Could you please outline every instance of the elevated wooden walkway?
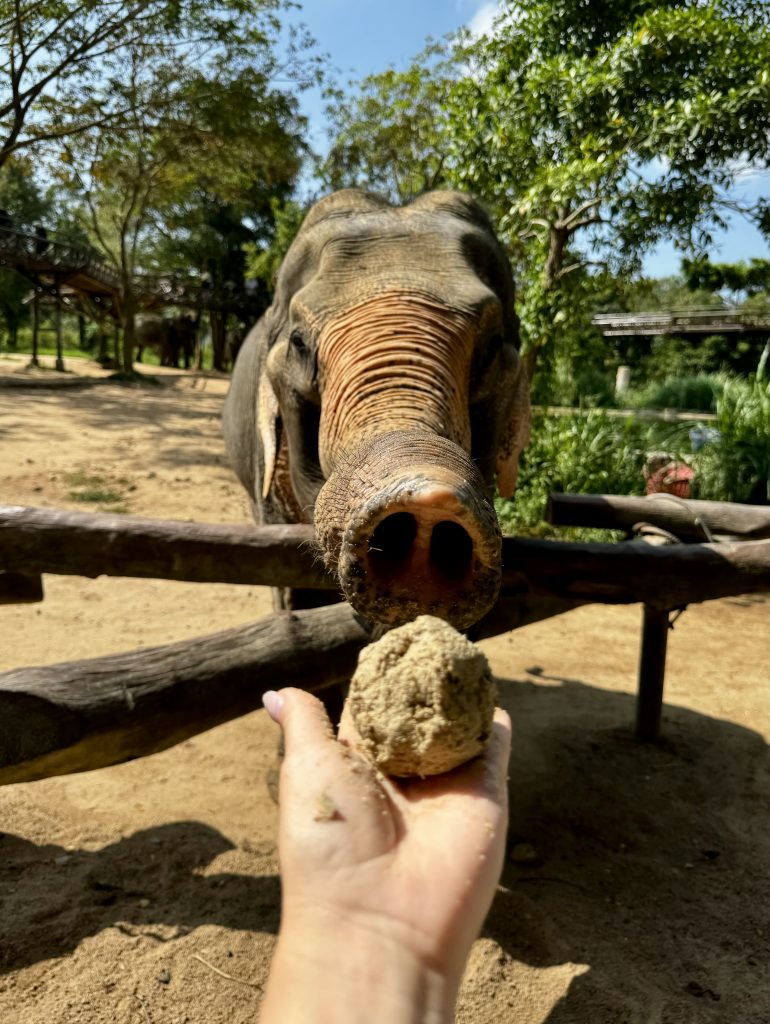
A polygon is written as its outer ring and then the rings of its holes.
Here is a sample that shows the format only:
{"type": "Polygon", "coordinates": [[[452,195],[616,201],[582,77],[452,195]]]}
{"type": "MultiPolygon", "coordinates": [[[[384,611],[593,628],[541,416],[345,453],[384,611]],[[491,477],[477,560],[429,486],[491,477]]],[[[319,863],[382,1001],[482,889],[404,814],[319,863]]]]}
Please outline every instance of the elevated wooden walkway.
{"type": "Polygon", "coordinates": [[[605,337],[620,336],[687,335],[705,336],[716,334],[749,334],[760,337],[770,337],[770,315],[766,315],[730,310],[689,310],[610,314],[597,314],[592,319],[592,323],[605,337]]]}
{"type": "MultiPolygon", "coordinates": [[[[97,251],[86,245],[76,245],[56,238],[27,233],[0,224],[0,265],[14,269],[31,282],[42,301],[51,302],[92,319],[108,317],[117,322],[121,319],[121,283],[119,275],[103,261],[97,251]]],[[[145,311],[169,306],[191,309],[233,312],[243,320],[257,319],[266,306],[263,297],[249,295],[241,289],[224,287],[214,292],[199,278],[174,275],[141,275],[136,282],[140,310],[145,311]]]]}

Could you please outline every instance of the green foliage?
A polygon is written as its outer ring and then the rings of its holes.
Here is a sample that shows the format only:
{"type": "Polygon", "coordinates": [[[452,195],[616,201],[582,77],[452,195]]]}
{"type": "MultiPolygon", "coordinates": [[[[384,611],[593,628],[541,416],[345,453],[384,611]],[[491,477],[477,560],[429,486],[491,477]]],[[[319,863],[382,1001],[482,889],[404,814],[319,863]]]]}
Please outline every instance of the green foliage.
{"type": "Polygon", "coordinates": [[[147,20],[143,34],[105,58],[101,73],[109,79],[110,97],[121,108],[120,120],[82,131],[63,145],[63,159],[55,168],[95,246],[119,274],[122,286],[123,336],[122,371],[131,372],[138,275],[145,273],[207,273],[215,293],[243,286],[244,244],[270,239],[273,232],[273,199],[284,199],[292,189],[305,155],[304,126],[296,95],[273,84],[274,77],[291,78],[298,89],[317,79],[318,65],[301,38],[282,64],[279,58],[277,34],[280,26],[275,13],[284,7],[282,0],[229,0],[212,6],[181,0],[170,23],[147,20]]]}
{"type": "Polygon", "coordinates": [[[45,219],[49,216],[52,204],[50,197],[44,196],[35,177],[35,167],[30,159],[17,156],[8,159],[4,165],[0,166],[0,206],[11,214],[15,228],[21,231],[29,230],[36,221],[45,219]]]}
{"type": "MultiPolygon", "coordinates": [[[[553,350],[543,371],[552,377],[558,364],[580,364],[581,352],[564,352],[566,335],[592,343],[587,329],[594,303],[590,288],[572,281],[586,264],[595,261],[624,274],[638,270],[642,255],[661,239],[673,239],[685,252],[702,253],[710,243],[713,228],[723,226],[729,188],[745,161],[764,164],[770,155],[770,42],[765,6],[746,0],[619,0],[611,5],[602,0],[504,0],[492,34],[472,42],[463,35],[444,47],[434,46],[402,74],[391,70],[365,79],[356,98],[339,102],[331,117],[336,137],[320,176],[326,185],[365,185],[401,201],[435,185],[467,189],[483,201],[498,222],[517,278],[522,337],[530,371],[537,351],[553,350]]],[[[745,212],[759,225],[770,222],[770,208],[760,201],[745,212]]],[[[678,281],[678,306],[708,299],[703,293],[693,299],[678,281]]]]}
{"type": "Polygon", "coordinates": [[[756,161],[767,159],[770,121],[770,40],[761,19],[738,17],[730,4],[619,3],[611,5],[544,0],[523,5],[509,1],[492,37],[481,40],[468,57],[472,71],[457,81],[448,118],[453,181],[481,195],[497,211],[522,277],[522,320],[526,343],[537,349],[553,342],[554,306],[564,311],[560,285],[587,250],[617,268],[634,269],[642,253],[660,238],[669,237],[688,249],[709,244],[711,226],[720,225],[724,190],[734,173],[730,161],[744,154],[756,161]]]}
{"type": "Polygon", "coordinates": [[[685,426],[645,422],[629,418],[611,417],[599,410],[575,415],[553,416],[545,414],[534,419],[531,442],[522,455],[518,489],[512,502],[497,498],[496,507],[504,533],[568,537],[574,539],[596,538],[596,531],[560,531],[543,522],[543,515],[550,492],[636,494],[645,494],[645,483],[642,471],[647,454],[650,450],[666,450],[674,454],[689,450],[689,441],[685,426]]]}
{"type": "Polygon", "coordinates": [[[671,424],[612,416],[597,410],[572,415],[558,416],[543,414],[534,418],[531,442],[522,457],[518,490],[512,502],[497,498],[496,507],[504,533],[556,537],[575,540],[610,539],[608,532],[553,528],[542,520],[550,492],[636,494],[645,494],[643,468],[649,452],[665,451],[675,459],[689,462],[695,470],[694,497],[712,500],[770,503],[770,383],[766,380],[723,377],[709,380],[716,395],[717,428],[721,437],[693,456],[689,436],[690,423],[671,424]]]}
{"type": "Polygon", "coordinates": [[[691,288],[686,277],[682,273],[661,278],[617,276],[606,272],[595,276],[594,302],[596,312],[617,313],[626,312],[630,313],[696,309],[701,310],[717,310],[725,308],[726,304],[722,297],[706,287],[691,288]]]}
{"type": "Polygon", "coordinates": [[[239,74],[261,77],[263,94],[265,81],[279,74],[301,86],[317,81],[318,58],[307,60],[307,46],[301,30],[294,33],[282,58],[275,55],[266,67],[262,58],[280,27],[279,14],[289,6],[284,0],[229,0],[204,5],[197,0],[129,0],[123,3],[103,3],[99,0],[19,0],[13,5],[6,4],[0,25],[0,167],[11,153],[50,142],[76,138],[89,129],[112,130],[131,123],[133,110],[124,106],[124,90],[132,78],[131,67],[138,50],[155,60],[166,60],[181,77],[205,66],[215,79],[239,74]]]}
{"type": "Polygon", "coordinates": [[[718,443],[705,446],[695,459],[697,496],[706,499],[756,503],[770,503],[770,385],[767,380],[754,378],[750,380],[734,379],[726,381],[716,403],[717,424],[721,437],[718,443]]]}
{"type": "Polygon", "coordinates": [[[247,242],[243,247],[246,261],[245,276],[250,279],[260,281],[268,291],[272,292],[274,280],[283,259],[286,254],[304,219],[307,208],[292,200],[283,202],[273,199],[271,205],[274,227],[272,237],[267,243],[247,242]]]}
{"type": "MultiPolygon", "coordinates": [[[[14,157],[0,167],[0,207],[9,213],[16,230],[29,230],[35,221],[46,218],[50,210],[50,203],[43,195],[34,177],[34,168],[30,160],[14,157]]],[[[30,283],[13,269],[0,266],[0,312],[10,348],[16,348],[18,329],[28,318],[28,308],[23,301],[30,291],[30,283]]]]}
{"type": "Polygon", "coordinates": [[[3,320],[9,348],[16,349],[18,342],[18,331],[29,315],[28,307],[24,303],[25,297],[29,294],[30,286],[28,281],[11,268],[1,267],[0,272],[0,316],[3,320]]]}
{"type": "Polygon", "coordinates": [[[702,374],[697,376],[668,376],[661,382],[652,382],[645,387],[629,391],[623,398],[623,403],[627,408],[672,409],[690,411],[713,412],[725,386],[726,378],[724,374],[702,374]]]}
{"type": "Polygon", "coordinates": [[[327,157],[318,165],[317,172],[325,188],[364,187],[403,203],[425,191],[445,185],[445,161],[444,126],[449,90],[458,70],[460,51],[450,52],[441,44],[431,43],[404,73],[391,68],[355,83],[352,93],[330,91],[327,112],[333,135],[333,143],[327,157]]]}
{"type": "Polygon", "coordinates": [[[541,362],[533,387],[533,399],[536,404],[586,408],[606,408],[615,406],[614,381],[611,374],[587,360],[573,360],[569,358],[557,358],[553,363],[541,362]]]}
{"type": "Polygon", "coordinates": [[[690,291],[704,290],[714,293],[725,290],[735,293],[742,293],[748,296],[770,293],[770,260],[764,259],[752,258],[749,264],[739,262],[730,264],[722,263],[712,263],[707,255],[696,259],[684,259],[681,267],[690,291]]]}

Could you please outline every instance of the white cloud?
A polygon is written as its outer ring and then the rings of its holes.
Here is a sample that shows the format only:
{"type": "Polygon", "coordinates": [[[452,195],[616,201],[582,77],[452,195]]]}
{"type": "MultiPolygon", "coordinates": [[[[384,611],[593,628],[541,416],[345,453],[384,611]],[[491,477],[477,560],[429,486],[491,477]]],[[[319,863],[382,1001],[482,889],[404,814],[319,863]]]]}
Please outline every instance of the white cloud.
{"type": "Polygon", "coordinates": [[[490,0],[481,5],[467,23],[467,27],[473,37],[479,37],[489,33],[495,19],[500,12],[499,3],[495,0],[490,0]]]}

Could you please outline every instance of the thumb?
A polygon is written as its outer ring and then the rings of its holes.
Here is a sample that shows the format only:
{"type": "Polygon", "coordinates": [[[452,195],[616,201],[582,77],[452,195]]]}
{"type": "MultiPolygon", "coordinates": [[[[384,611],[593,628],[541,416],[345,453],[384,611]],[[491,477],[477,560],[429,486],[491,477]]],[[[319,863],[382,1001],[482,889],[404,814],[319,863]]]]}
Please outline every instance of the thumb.
{"type": "Polygon", "coordinates": [[[285,688],[279,691],[267,691],[263,696],[263,703],[270,716],[283,730],[287,758],[300,751],[304,751],[334,743],[334,733],[324,707],[318,699],[306,691],[295,688],[285,688]]]}

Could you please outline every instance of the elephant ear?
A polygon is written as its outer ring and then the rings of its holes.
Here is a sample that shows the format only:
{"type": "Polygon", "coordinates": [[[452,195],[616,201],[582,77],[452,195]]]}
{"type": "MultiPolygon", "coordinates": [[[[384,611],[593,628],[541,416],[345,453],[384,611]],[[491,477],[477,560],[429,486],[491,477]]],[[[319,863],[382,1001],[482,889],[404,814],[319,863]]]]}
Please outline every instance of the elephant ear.
{"type": "Polygon", "coordinates": [[[497,453],[496,468],[498,490],[502,498],[511,498],[516,489],[520,455],[530,439],[530,388],[526,370],[517,353],[518,362],[508,407],[507,416],[501,430],[497,453]]]}
{"type": "Polygon", "coordinates": [[[257,430],[263,456],[262,498],[266,500],[272,485],[276,464],[278,445],[278,427],[280,412],[278,401],[267,371],[264,368],[260,376],[257,406],[257,430]]]}

